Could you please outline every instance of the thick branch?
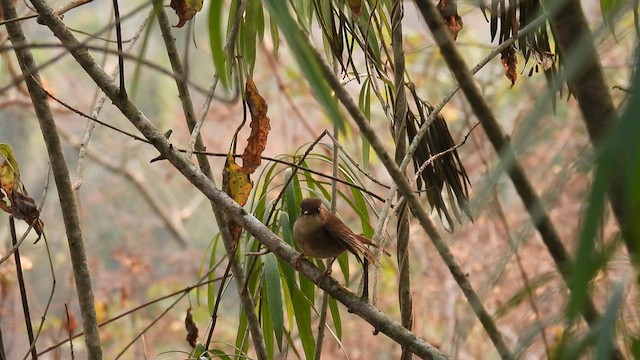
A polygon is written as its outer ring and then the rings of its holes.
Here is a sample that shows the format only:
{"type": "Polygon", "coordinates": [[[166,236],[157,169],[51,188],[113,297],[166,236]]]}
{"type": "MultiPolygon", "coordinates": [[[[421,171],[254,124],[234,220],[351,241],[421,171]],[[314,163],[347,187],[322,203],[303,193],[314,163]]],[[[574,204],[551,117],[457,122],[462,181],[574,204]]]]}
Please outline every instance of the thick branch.
{"type": "MultiPolygon", "coordinates": [[[[170,162],[197,188],[215,204],[226,215],[240,224],[280,258],[292,264],[297,260],[300,254],[269,230],[264,224],[247,212],[228,196],[214,185],[210,179],[174,149],[168,139],[163,136],[134,104],[127,99],[118,98],[119,89],[109,78],[107,74],[96,64],[86,49],[81,48],[73,35],[53,13],[44,0],[32,0],[42,20],[62,42],[88,74],[131,122],[158,150],[170,162]]],[[[379,331],[385,334],[420,357],[428,359],[447,359],[444,354],[392,320],[370,304],[362,302],[360,298],[328,276],[323,276],[323,272],[305,259],[300,265],[300,272],[316,283],[324,277],[324,281],[319,286],[350,309],[352,313],[356,314],[371,324],[379,331]]]]}
{"type": "MultiPolygon", "coordinates": [[[[473,79],[464,60],[458,52],[437,9],[430,1],[416,0],[417,5],[435,38],[445,60],[461,87],[475,114],[481,122],[489,139],[496,151],[500,154],[501,166],[509,175],[514,185],[542,239],[565,281],[568,282],[568,272],[572,267],[573,262],[561,241],[559,236],[552,223],[547,212],[517,159],[510,142],[505,135],[473,79]]],[[[582,315],[589,324],[594,324],[599,317],[598,313],[593,303],[589,297],[582,315]]]]}
{"type": "MultiPolygon", "coordinates": [[[[23,73],[28,75],[24,80],[28,88],[44,139],[59,197],[60,205],[68,242],[84,331],[88,358],[98,360],[102,359],[102,352],[97,322],[90,276],[78,213],[68,169],[63,153],[60,139],[51,110],[48,104],[48,97],[41,87],[36,64],[30,51],[26,46],[15,51],[19,63],[23,73]]],[[[12,44],[27,44],[19,22],[5,24],[12,44]]],[[[12,0],[1,0],[4,17],[13,18],[17,16],[12,0]]]]}
{"type": "MultiPolygon", "coordinates": [[[[588,24],[579,1],[565,0],[562,6],[550,20],[555,39],[563,55],[563,59],[572,59],[564,64],[565,68],[580,69],[572,76],[567,77],[567,81],[572,93],[577,100],[592,143],[595,147],[599,147],[608,137],[617,119],[617,115],[613,100],[609,91],[588,24]]],[[[637,220],[632,218],[628,199],[625,194],[623,167],[615,167],[610,188],[608,192],[612,208],[619,224],[629,253],[634,259],[637,265],[639,240],[633,229],[637,220]]]]}
{"type": "MultiPolygon", "coordinates": [[[[240,263],[238,253],[232,243],[227,221],[224,215],[212,200],[211,205],[214,216],[221,234],[227,255],[231,265],[231,269],[243,310],[247,318],[254,346],[258,359],[269,359],[258,317],[255,310],[255,304],[245,285],[246,276],[243,268],[240,263]]],[[[177,75],[176,83],[189,131],[196,136],[193,149],[201,151],[206,150],[199,131],[194,131],[197,125],[195,113],[186,81],[186,75],[175,45],[175,40],[171,33],[171,25],[163,8],[159,7],[158,15],[159,23],[172,68],[177,75]]],[[[208,157],[199,152],[196,156],[201,171],[213,182],[213,176],[208,157]]]]}

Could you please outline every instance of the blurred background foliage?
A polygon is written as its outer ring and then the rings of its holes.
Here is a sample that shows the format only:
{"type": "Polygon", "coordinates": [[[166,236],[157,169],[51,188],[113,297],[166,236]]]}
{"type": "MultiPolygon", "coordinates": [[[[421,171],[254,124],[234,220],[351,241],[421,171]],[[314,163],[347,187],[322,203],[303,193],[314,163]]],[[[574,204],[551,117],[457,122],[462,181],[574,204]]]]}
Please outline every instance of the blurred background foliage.
{"type": "MultiPolygon", "coordinates": [[[[417,190],[438,189],[437,195],[423,195],[454,253],[514,352],[523,358],[600,356],[613,338],[625,355],[638,357],[638,291],[635,272],[604,197],[609,166],[628,166],[628,184],[637,215],[640,204],[640,161],[637,93],[629,94],[637,50],[637,8],[604,0],[600,4],[583,2],[612,95],[623,116],[609,144],[597,153],[592,149],[575,100],[564,91],[557,96],[541,68],[547,57],[526,60],[518,52],[518,78],[512,86],[499,59],[490,60],[474,77],[516,151],[520,161],[543,201],[564,243],[576,259],[574,288],[588,292],[604,315],[600,326],[591,329],[574,317],[582,300],[571,297],[508,178],[495,173],[498,157],[481,129],[471,130],[478,121],[461,93],[453,96],[440,112],[446,129],[431,136],[436,140],[450,134],[451,142],[422,157],[421,161],[470,137],[455,155],[434,166],[456,168],[448,179],[421,177],[415,184],[417,190]]],[[[233,135],[247,116],[241,97],[244,80],[251,76],[268,104],[271,127],[262,165],[252,177],[254,187],[246,208],[289,244],[293,244],[291,228],[299,212],[299,199],[311,195],[331,200],[332,186],[337,190],[336,204],[343,219],[358,233],[372,236],[392,180],[334,98],[311,54],[317,48],[332,66],[390,150],[396,145],[392,125],[395,88],[391,50],[391,1],[363,1],[358,14],[350,1],[211,1],[183,27],[172,29],[189,80],[195,109],[199,113],[214,75],[220,80],[201,132],[218,182],[233,135]],[[332,183],[334,143],[324,130],[329,128],[339,140],[337,184],[332,183]],[[238,31],[235,47],[224,45],[231,32],[238,31]],[[238,8],[245,11],[244,20],[236,22],[238,8]]],[[[159,154],[154,148],[98,124],[88,146],[82,174],[77,171],[79,145],[88,125],[85,119],[51,99],[73,181],[81,175],[82,185],[76,191],[93,280],[98,321],[105,321],[148,302],[197,283],[199,278],[217,279],[225,274],[225,254],[207,200],[166,162],[148,162],[159,154]]],[[[122,358],[187,358],[193,349],[185,340],[184,317],[190,308],[202,342],[216,301],[221,294],[212,346],[220,357],[254,356],[233,282],[216,281],[173,303],[176,297],[159,300],[100,329],[106,359],[116,357],[152,320],[159,318],[122,358]]],[[[247,285],[256,302],[270,357],[313,358],[322,291],[272,254],[258,256],[261,244],[244,232],[238,250],[248,275],[247,285]]],[[[467,359],[499,357],[422,228],[411,226],[410,247],[414,332],[453,357],[467,359]]],[[[184,148],[190,140],[162,38],[149,1],[127,1],[120,4],[124,40],[141,34],[125,64],[128,95],[161,131],[172,129],[171,141],[184,148]]],[[[22,180],[36,202],[42,198],[47,174],[47,156],[26,89],[12,83],[20,71],[1,29],[0,143],[10,143],[21,166],[22,180]]],[[[419,123],[456,84],[412,1],[404,3],[405,77],[415,89],[415,100],[408,105],[419,123]]],[[[58,281],[38,347],[40,351],[68,338],[68,327],[81,331],[67,246],[54,187],[49,185],[42,214],[58,281]],[[65,304],[69,306],[72,325],[66,325],[65,304]]],[[[383,335],[373,336],[371,327],[330,298],[328,329],[322,355],[344,358],[399,358],[401,348],[383,335]]],[[[95,1],[65,14],[64,21],[80,39],[87,40],[97,61],[109,72],[117,69],[115,36],[112,2],[95,1]]],[[[89,115],[102,94],[68,55],[41,69],[46,90],[73,107],[89,115]]],[[[0,264],[0,306],[4,346],[11,359],[24,353],[27,348],[12,260],[0,264]]],[[[487,20],[474,1],[457,3],[464,25],[455,42],[470,67],[480,62],[493,48],[491,3],[487,20]]],[[[21,247],[34,323],[40,320],[51,283],[44,246],[27,242],[21,247]]],[[[388,315],[398,320],[397,288],[398,268],[393,258],[383,256],[375,304],[388,315]]],[[[65,52],[56,41],[34,18],[22,21],[28,40],[39,65],[65,52]]],[[[332,275],[357,293],[361,269],[354,260],[342,255],[332,275]]],[[[132,133],[137,131],[107,100],[98,119],[132,133]]],[[[395,255],[395,216],[392,212],[384,234],[388,251],[395,255]]],[[[4,250],[10,248],[8,221],[0,222],[4,250]]],[[[54,349],[52,358],[70,358],[68,343],[54,349]]],[[[248,125],[238,131],[239,144],[249,136],[248,125]]],[[[25,4],[17,3],[19,14],[31,14],[25,4]]],[[[172,10],[166,6],[172,25],[179,22],[172,10]]],[[[74,341],[76,356],[82,353],[82,341],[74,341]]]]}

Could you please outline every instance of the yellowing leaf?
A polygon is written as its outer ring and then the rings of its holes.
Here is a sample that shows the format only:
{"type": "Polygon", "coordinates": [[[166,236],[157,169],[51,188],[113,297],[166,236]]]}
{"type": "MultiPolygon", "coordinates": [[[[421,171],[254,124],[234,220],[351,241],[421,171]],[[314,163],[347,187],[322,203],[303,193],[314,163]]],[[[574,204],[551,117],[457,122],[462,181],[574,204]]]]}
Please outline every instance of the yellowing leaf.
{"type": "Polygon", "coordinates": [[[15,187],[19,187],[19,168],[12,149],[10,145],[2,143],[4,144],[0,144],[0,186],[9,198],[15,187]]]}
{"type": "Polygon", "coordinates": [[[241,167],[235,163],[233,157],[229,153],[223,173],[223,190],[239,204],[243,207],[246,203],[253,185],[253,184],[249,178],[249,175],[243,172],[241,167]]]}
{"type": "Polygon", "coordinates": [[[198,12],[202,9],[203,5],[203,0],[171,0],[170,7],[175,10],[179,18],[179,21],[176,27],[180,28],[198,12]]]}
{"type": "Polygon", "coordinates": [[[20,174],[18,164],[10,145],[6,144],[0,144],[0,208],[17,219],[24,220],[32,225],[37,234],[39,239],[43,232],[43,223],[39,218],[40,213],[33,199],[29,197],[27,192],[20,182],[20,174]]]}
{"type": "MultiPolygon", "coordinates": [[[[249,175],[243,172],[241,167],[235,163],[233,156],[230,153],[227,158],[223,172],[223,182],[222,186],[223,190],[239,204],[243,206],[246,204],[252,188],[253,184],[249,178],[249,175]]],[[[228,225],[232,239],[231,238],[233,244],[237,244],[239,238],[242,230],[241,226],[232,220],[229,220],[228,225]]]]}
{"type": "Polygon", "coordinates": [[[248,77],[246,83],[245,98],[251,114],[251,133],[247,141],[247,145],[242,156],[243,162],[242,171],[247,174],[253,174],[261,162],[261,155],[266,148],[267,140],[270,129],[270,120],[267,116],[268,105],[265,100],[258,91],[251,77],[248,77]]]}

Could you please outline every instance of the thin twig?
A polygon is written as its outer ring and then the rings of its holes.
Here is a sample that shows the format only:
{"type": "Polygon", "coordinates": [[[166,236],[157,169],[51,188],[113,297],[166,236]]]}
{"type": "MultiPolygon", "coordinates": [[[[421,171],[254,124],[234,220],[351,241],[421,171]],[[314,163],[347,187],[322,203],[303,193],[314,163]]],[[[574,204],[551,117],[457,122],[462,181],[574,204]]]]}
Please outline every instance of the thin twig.
{"type": "MultiPolygon", "coordinates": [[[[37,359],[37,351],[35,347],[35,342],[29,309],[28,301],[22,268],[20,253],[17,247],[14,253],[14,259],[16,267],[16,275],[20,291],[24,318],[28,339],[31,346],[29,350],[33,360],[37,359]]],[[[11,239],[12,239],[12,244],[15,248],[17,245],[17,238],[15,226],[15,221],[13,216],[10,216],[9,219],[11,239]]],[[[24,357],[28,356],[28,354],[24,357]]]]}
{"type": "MultiPolygon", "coordinates": [[[[104,321],[98,324],[98,327],[103,327],[109,324],[132,314],[149,306],[175,296],[188,292],[201,286],[207,285],[213,282],[223,279],[223,277],[220,277],[213,279],[202,280],[204,279],[221,264],[222,260],[207,272],[206,276],[201,277],[201,280],[191,285],[149,301],[124,312],[114,317],[104,321]]],[[[84,335],[84,332],[80,332],[67,339],[59,342],[41,351],[38,355],[43,355],[58,348],[66,343],[84,335]]]]}
{"type": "Polygon", "coordinates": [[[484,306],[471,284],[465,273],[460,266],[430,218],[426,210],[414,192],[405,176],[400,170],[371,125],[367,120],[347,91],[341,85],[339,80],[332,74],[331,69],[317,51],[313,50],[314,58],[321,66],[323,73],[331,88],[357,124],[362,134],[366,136],[380,159],[404,196],[411,210],[429,236],[456,281],[467,298],[471,307],[484,327],[499,353],[505,359],[513,359],[513,355],[504,340],[493,319],[484,306]]]}
{"type": "MultiPolygon", "coordinates": [[[[107,98],[106,95],[102,94],[96,103],[91,115],[87,117],[91,120],[88,123],[80,145],[78,156],[78,161],[76,171],[76,179],[73,184],[74,191],[78,190],[82,184],[84,171],[85,154],[95,127],[98,122],[92,119],[98,118],[107,98]]],[[[153,8],[148,14],[132,38],[129,46],[126,50],[127,53],[131,51],[152,17],[154,13],[153,8]]],[[[112,79],[115,79],[118,73],[117,69],[112,72],[112,79]]],[[[70,107],[65,104],[62,105],[77,113],[76,109],[70,107]]],[[[47,90],[47,95],[53,98],[53,97],[47,90]]],[[[62,103],[57,99],[53,99],[60,103],[62,103]]],[[[123,57],[119,55],[119,60],[123,57]]]]}
{"type": "MultiPolygon", "coordinates": [[[[93,80],[109,97],[125,116],[158,150],[179,172],[206,196],[210,199],[220,213],[224,214],[238,223],[282,260],[294,265],[300,254],[278,237],[263,223],[250,214],[217,187],[208,177],[176,151],[168,140],[132,102],[118,98],[118,88],[100,68],[93,66],[94,62],[86,49],[77,46],[79,42],[60,20],[54,16],[44,0],[31,0],[42,15],[43,21],[67,47],[76,60],[93,80]]],[[[331,294],[336,299],[348,307],[350,311],[371,323],[374,327],[400,344],[407,347],[419,357],[443,359],[447,356],[395,322],[370,304],[362,302],[359,297],[341,286],[336,280],[329,276],[323,276],[323,272],[305,259],[299,266],[299,272],[317,283],[324,277],[320,287],[331,294]]]]}
{"type": "Polygon", "coordinates": [[[69,313],[68,305],[66,303],[64,304],[65,308],[65,314],[67,322],[67,329],[69,337],[70,350],[71,358],[75,359],[74,349],[73,346],[72,335],[71,321],[69,313]]]}

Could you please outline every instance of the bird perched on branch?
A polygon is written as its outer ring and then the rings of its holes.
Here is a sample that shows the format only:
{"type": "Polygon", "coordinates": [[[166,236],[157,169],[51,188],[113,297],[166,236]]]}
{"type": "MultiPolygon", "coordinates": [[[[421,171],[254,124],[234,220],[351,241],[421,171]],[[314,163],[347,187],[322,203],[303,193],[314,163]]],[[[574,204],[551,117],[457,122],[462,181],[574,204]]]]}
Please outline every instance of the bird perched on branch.
{"type": "MultiPolygon", "coordinates": [[[[294,238],[302,253],[296,261],[297,268],[306,255],[320,259],[335,258],[348,250],[353,254],[363,266],[365,281],[365,286],[362,297],[368,297],[367,280],[369,261],[378,264],[368,246],[378,247],[371,240],[350,230],[338,217],[325,209],[320,198],[305,198],[300,202],[301,212],[294,225],[294,238]]],[[[323,276],[330,272],[330,265],[323,276]]]]}

